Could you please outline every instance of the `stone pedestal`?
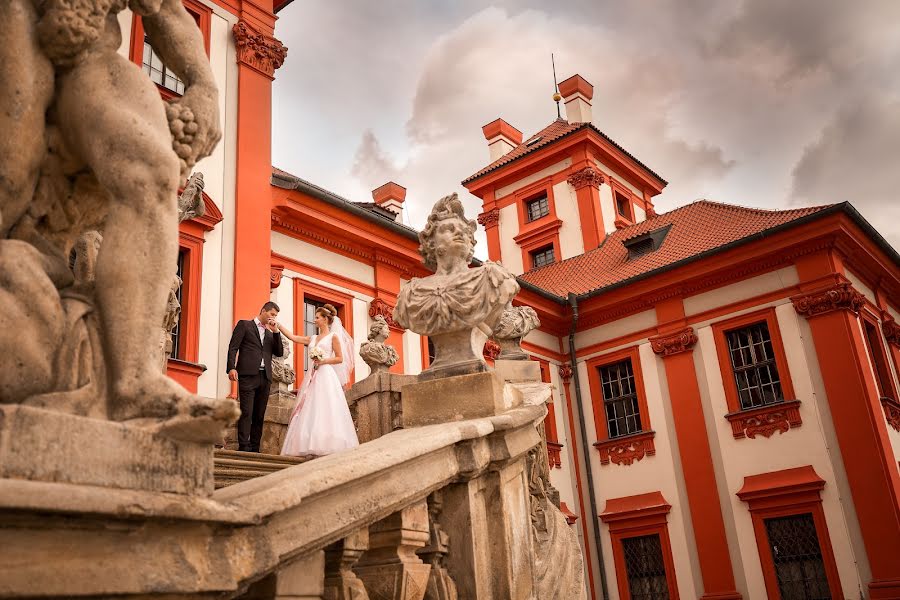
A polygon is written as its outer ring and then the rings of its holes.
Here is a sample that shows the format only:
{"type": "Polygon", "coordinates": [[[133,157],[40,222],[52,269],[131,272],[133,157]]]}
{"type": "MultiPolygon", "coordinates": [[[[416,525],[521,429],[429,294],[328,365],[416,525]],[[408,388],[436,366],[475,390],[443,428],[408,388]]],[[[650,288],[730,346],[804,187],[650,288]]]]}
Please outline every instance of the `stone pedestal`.
{"type": "Polygon", "coordinates": [[[401,388],[417,381],[416,376],[395,374],[385,371],[373,373],[361,381],[354,384],[346,394],[347,400],[357,428],[357,433],[360,443],[368,442],[403,427],[401,416],[401,388]]]}
{"type": "Polygon", "coordinates": [[[532,381],[537,382],[541,381],[540,364],[536,361],[515,359],[511,360],[503,359],[503,354],[494,362],[494,372],[501,381],[515,383],[532,381]]]}
{"type": "Polygon", "coordinates": [[[433,379],[487,371],[489,367],[484,360],[482,351],[489,335],[479,327],[469,329],[430,335],[429,338],[434,345],[436,357],[433,363],[418,376],[422,380],[433,379]]]}
{"type": "Polygon", "coordinates": [[[93,419],[19,405],[0,405],[0,479],[13,479],[97,486],[123,489],[207,496],[213,492],[213,448],[211,444],[176,441],[148,430],[116,422],[93,419]]]}
{"type": "Polygon", "coordinates": [[[485,372],[423,381],[407,385],[403,389],[401,404],[403,427],[412,427],[499,415],[521,403],[520,399],[515,395],[505,394],[502,380],[493,372],[485,372]]]}

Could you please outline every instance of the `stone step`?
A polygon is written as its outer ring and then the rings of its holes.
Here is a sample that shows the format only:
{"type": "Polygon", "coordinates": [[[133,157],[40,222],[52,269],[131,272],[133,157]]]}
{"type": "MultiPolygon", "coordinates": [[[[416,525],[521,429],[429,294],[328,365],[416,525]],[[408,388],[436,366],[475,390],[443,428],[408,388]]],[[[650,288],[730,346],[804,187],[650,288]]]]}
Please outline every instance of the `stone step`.
{"type": "Polygon", "coordinates": [[[297,457],[220,449],[214,451],[214,476],[216,489],[229,486],[239,482],[273,473],[278,471],[311,460],[307,457],[297,457]]]}

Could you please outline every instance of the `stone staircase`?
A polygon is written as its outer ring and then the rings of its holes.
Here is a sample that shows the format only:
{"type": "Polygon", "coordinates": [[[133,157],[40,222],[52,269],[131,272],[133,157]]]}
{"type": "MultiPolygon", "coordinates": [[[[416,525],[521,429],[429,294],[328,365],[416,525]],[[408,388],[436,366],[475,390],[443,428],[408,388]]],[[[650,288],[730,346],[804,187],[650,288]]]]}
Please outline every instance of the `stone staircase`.
{"type": "Polygon", "coordinates": [[[214,474],[215,488],[218,489],[251,479],[274,473],[281,470],[311,460],[307,457],[296,457],[221,449],[217,449],[214,453],[214,474]]]}

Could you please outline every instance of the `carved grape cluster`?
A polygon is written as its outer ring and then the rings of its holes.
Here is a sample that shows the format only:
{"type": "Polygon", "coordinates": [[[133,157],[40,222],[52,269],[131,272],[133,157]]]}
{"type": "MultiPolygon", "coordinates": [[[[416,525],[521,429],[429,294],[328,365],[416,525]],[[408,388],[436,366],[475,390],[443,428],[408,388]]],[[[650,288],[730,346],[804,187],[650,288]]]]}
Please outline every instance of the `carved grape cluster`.
{"type": "Polygon", "coordinates": [[[193,148],[194,137],[200,128],[191,109],[177,102],[171,102],[166,105],[166,112],[170,131],[173,137],[173,148],[179,159],[182,173],[187,171],[196,163],[196,155],[193,148]]]}

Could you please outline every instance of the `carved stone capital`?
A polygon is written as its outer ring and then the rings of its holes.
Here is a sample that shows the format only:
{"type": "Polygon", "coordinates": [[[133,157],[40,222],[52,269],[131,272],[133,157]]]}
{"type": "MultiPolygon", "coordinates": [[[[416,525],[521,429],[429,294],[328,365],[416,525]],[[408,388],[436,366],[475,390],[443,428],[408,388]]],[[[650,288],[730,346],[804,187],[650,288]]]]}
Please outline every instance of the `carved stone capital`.
{"type": "Polygon", "coordinates": [[[670,356],[684,352],[691,351],[698,340],[697,336],[692,327],[688,327],[673,334],[658,336],[650,338],[651,348],[657,354],[663,356],[670,356]]]}
{"type": "Polygon", "coordinates": [[[277,39],[257,30],[247,22],[242,20],[235,24],[232,29],[235,40],[238,62],[247,65],[273,79],[275,70],[282,66],[286,57],[288,49],[277,39]]]}
{"type": "Polygon", "coordinates": [[[606,181],[603,175],[591,167],[590,166],[570,174],[566,181],[577,190],[587,186],[598,187],[606,181]]]}
{"type": "Polygon", "coordinates": [[[477,220],[485,229],[499,225],[499,218],[500,212],[498,208],[494,208],[478,215],[477,220]]]}
{"type": "Polygon", "coordinates": [[[886,340],[891,344],[899,348],[900,348],[900,325],[889,314],[882,319],[882,329],[886,340]]]}
{"type": "Polygon", "coordinates": [[[277,289],[280,285],[282,279],[284,267],[283,265],[272,265],[270,272],[270,289],[277,289]]]}
{"type": "Polygon", "coordinates": [[[393,317],[394,306],[380,298],[375,298],[370,303],[368,313],[370,317],[374,319],[378,316],[383,317],[389,328],[401,332],[406,330],[396,322],[393,317]]]}
{"type": "Polygon", "coordinates": [[[558,371],[561,378],[564,384],[569,384],[571,380],[573,374],[573,370],[572,366],[568,363],[564,363],[559,366],[558,371]]]}
{"type": "Polygon", "coordinates": [[[808,318],[839,310],[846,310],[856,314],[865,302],[865,297],[853,287],[851,283],[845,281],[826,289],[811,293],[794,296],[791,300],[796,311],[801,315],[808,318]]]}

